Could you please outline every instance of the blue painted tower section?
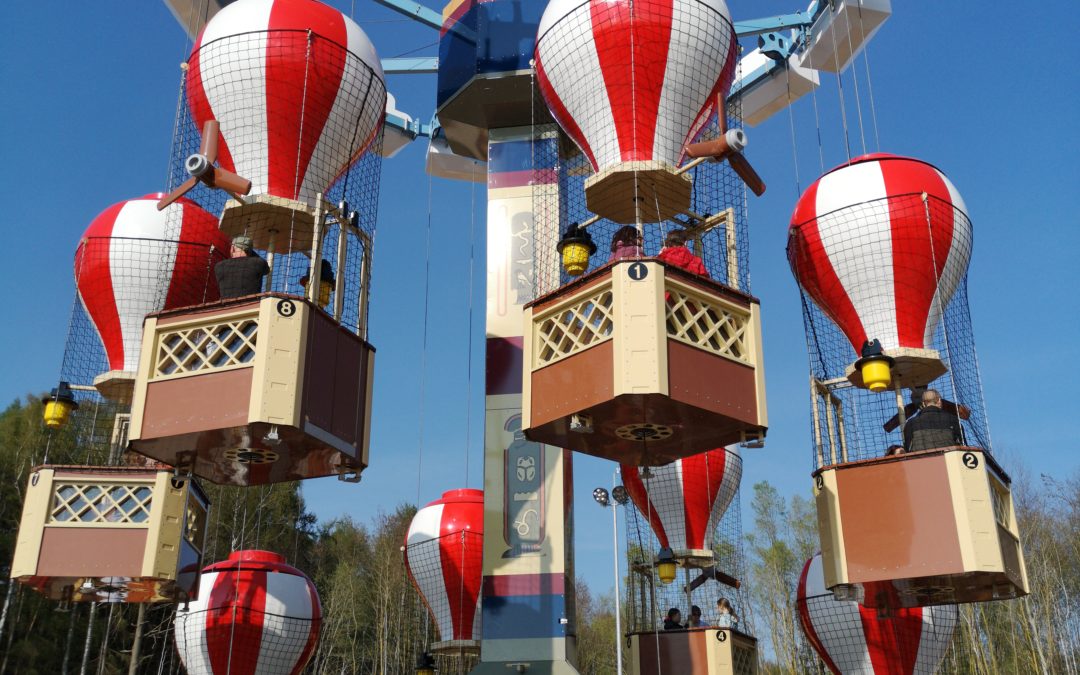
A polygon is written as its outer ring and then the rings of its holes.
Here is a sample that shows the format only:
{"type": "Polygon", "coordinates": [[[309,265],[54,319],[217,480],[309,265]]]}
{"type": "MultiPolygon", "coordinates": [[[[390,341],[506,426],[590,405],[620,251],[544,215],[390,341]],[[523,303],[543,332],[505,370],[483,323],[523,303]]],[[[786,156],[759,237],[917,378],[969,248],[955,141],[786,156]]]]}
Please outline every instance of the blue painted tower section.
{"type": "Polygon", "coordinates": [[[444,8],[439,48],[439,65],[437,99],[437,115],[451,148],[455,153],[481,160],[487,160],[487,133],[489,129],[523,126],[550,121],[544,104],[533,105],[531,66],[537,28],[547,3],[536,0],[454,0],[444,8]]]}

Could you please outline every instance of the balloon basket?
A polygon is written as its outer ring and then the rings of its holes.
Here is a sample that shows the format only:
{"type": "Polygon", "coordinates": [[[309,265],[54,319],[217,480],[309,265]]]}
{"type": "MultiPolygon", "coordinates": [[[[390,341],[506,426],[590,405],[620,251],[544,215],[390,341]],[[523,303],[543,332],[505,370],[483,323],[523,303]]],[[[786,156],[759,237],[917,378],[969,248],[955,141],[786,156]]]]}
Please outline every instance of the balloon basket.
{"type": "Polygon", "coordinates": [[[12,578],[53,600],[136,603],[185,601],[196,596],[202,560],[209,501],[194,480],[174,476],[172,471],[154,468],[73,466],[39,466],[31,474],[25,497],[11,573],[12,578]]]}
{"type": "Polygon", "coordinates": [[[600,269],[526,305],[524,335],[523,428],[529,440],[638,466],[654,466],[740,441],[748,434],[764,433],[767,426],[758,301],[752,297],[710,280],[651,261],[622,261],[600,269]],[[579,424],[588,417],[592,425],[579,424]]]}
{"type": "Polygon", "coordinates": [[[989,454],[976,447],[955,446],[833,465],[816,471],[814,491],[820,529],[825,586],[839,596],[860,598],[866,607],[910,607],[985,601],[1026,596],[1028,583],[1010,489],[1010,480],[989,454]]]}
{"type": "Polygon", "coordinates": [[[704,628],[653,632],[630,633],[626,639],[631,661],[629,671],[636,674],[657,673],[679,673],[689,675],[752,675],[758,672],[757,642],[755,638],[730,628],[704,628]]]}
{"type": "Polygon", "coordinates": [[[135,387],[130,430],[131,449],[219,484],[255,485],[335,475],[343,479],[356,479],[367,464],[374,357],[374,348],[312,303],[295,295],[270,293],[152,314],[146,320],[143,339],[144,351],[135,387]]]}

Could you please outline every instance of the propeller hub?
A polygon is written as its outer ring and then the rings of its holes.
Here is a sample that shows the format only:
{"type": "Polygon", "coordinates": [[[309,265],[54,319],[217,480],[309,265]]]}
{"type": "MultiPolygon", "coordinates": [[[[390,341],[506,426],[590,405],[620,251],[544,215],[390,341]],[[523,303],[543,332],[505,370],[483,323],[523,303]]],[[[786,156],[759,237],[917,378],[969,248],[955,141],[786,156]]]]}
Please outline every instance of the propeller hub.
{"type": "Polygon", "coordinates": [[[732,152],[740,152],[745,149],[747,142],[747,137],[744,131],[741,129],[735,128],[737,129],[729,129],[725,134],[725,139],[728,146],[732,152]]]}
{"type": "Polygon", "coordinates": [[[196,153],[189,156],[185,161],[185,169],[189,175],[196,177],[200,177],[212,169],[212,165],[205,155],[196,153]]]}

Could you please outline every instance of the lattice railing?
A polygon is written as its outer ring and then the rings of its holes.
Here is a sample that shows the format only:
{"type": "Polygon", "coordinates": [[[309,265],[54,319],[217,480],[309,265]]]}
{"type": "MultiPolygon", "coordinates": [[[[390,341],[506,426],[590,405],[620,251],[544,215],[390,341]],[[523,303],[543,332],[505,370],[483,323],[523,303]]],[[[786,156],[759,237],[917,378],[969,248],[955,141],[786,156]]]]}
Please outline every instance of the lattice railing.
{"type": "Polygon", "coordinates": [[[733,673],[736,675],[753,675],[756,671],[756,660],[757,658],[756,649],[752,646],[736,642],[733,646],[733,673]]]}
{"type": "Polygon", "coordinates": [[[603,284],[578,299],[572,305],[562,307],[534,320],[534,347],[535,361],[532,367],[539,368],[593,346],[611,338],[613,331],[613,296],[610,284],[603,284]]]}
{"type": "Polygon", "coordinates": [[[84,525],[91,524],[126,525],[141,525],[149,521],[153,492],[152,487],[146,484],[130,483],[112,484],[90,483],[57,483],[54,487],[52,507],[49,518],[49,525],[84,525]]]}
{"type": "Polygon", "coordinates": [[[211,323],[160,331],[156,345],[153,378],[159,378],[197,373],[249,365],[255,358],[258,327],[257,315],[239,316],[211,323]]]}
{"type": "Polygon", "coordinates": [[[990,489],[992,506],[996,522],[1002,527],[1012,532],[1012,524],[1010,514],[1010,499],[1008,495],[1007,490],[996,478],[990,477],[990,489]]]}
{"type": "Polygon", "coordinates": [[[751,345],[749,340],[750,312],[734,306],[727,305],[693,292],[686,288],[668,283],[667,287],[666,320],[668,336],[705,350],[752,365],[751,345]]]}

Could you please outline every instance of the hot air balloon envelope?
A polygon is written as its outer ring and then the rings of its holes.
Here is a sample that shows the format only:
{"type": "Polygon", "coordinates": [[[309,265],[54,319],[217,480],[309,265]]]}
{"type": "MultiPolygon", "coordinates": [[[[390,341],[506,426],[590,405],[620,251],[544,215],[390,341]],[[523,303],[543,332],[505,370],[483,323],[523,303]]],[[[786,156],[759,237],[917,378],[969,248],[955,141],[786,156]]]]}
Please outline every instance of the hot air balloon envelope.
{"type": "Polygon", "coordinates": [[[439,630],[440,642],[433,646],[433,650],[475,647],[480,638],[480,607],[479,596],[482,572],[483,518],[483,491],[474,489],[461,489],[445,492],[442,497],[419,510],[412,520],[406,538],[405,558],[409,574],[421,595],[439,630]]]}
{"type": "Polygon", "coordinates": [[[868,673],[878,675],[918,675],[935,673],[951,643],[958,619],[956,605],[943,605],[923,608],[895,609],[884,612],[863,606],[854,601],[837,601],[824,584],[821,553],[806,561],[801,574],[797,591],[797,605],[800,624],[810,644],[833,673],[868,673]]]}
{"type": "MultiPolygon", "coordinates": [[[[938,352],[933,349],[933,339],[947,305],[966,274],[972,246],[972,229],[965,204],[953,184],[935,167],[919,160],[881,153],[858,157],[824,175],[802,194],[791,220],[788,248],[789,265],[804,292],[847,335],[856,355],[867,356],[865,345],[876,340],[886,356],[895,361],[893,370],[899,382],[908,387],[925,385],[946,371],[938,352]]],[[[864,386],[862,371],[853,368],[850,377],[856,386],[864,386]]]]}
{"type": "Polygon", "coordinates": [[[549,4],[539,26],[535,56],[539,88],[554,117],[590,160],[595,173],[585,188],[590,211],[619,222],[657,222],[689,208],[690,178],[673,172],[683,156],[685,145],[694,139],[730,88],[737,59],[737,43],[728,8],[723,0],[589,0],[555,0],[549,4]]]}
{"type": "Polygon", "coordinates": [[[105,397],[129,400],[141,349],[143,321],[152,312],[218,300],[218,291],[213,272],[214,263],[227,257],[230,241],[218,230],[217,219],[190,200],[182,199],[160,212],[155,208],[160,193],[113,204],[95,218],[84,233],[75,255],[74,270],[79,297],[104,347],[109,369],[94,382],[105,397]]]}
{"type": "Polygon", "coordinates": [[[738,490],[742,472],[741,459],[734,445],[683,458],[667,464],[645,470],[631,465],[622,465],[621,473],[625,487],[639,513],[648,520],[662,548],[670,548],[677,560],[695,559],[699,562],[712,561],[715,530],[738,490]]]}
{"type": "Polygon", "coordinates": [[[246,233],[255,240],[255,248],[266,249],[270,244],[270,230],[276,229],[282,239],[275,242],[277,249],[301,250],[310,248],[316,199],[367,149],[381,128],[387,97],[381,62],[363,30],[342,12],[315,0],[239,0],[219,11],[202,32],[189,59],[186,81],[188,102],[196,125],[201,129],[207,120],[218,120],[220,127],[218,150],[220,166],[253,182],[247,207],[233,204],[225,212],[221,228],[230,235],[246,233]]]}
{"type": "Polygon", "coordinates": [[[187,672],[192,675],[231,675],[239,672],[284,674],[301,672],[315,652],[322,617],[320,601],[314,585],[304,573],[287,564],[283,556],[268,551],[246,550],[231,553],[228,559],[203,569],[198,599],[178,607],[175,622],[176,646],[187,672]]]}

